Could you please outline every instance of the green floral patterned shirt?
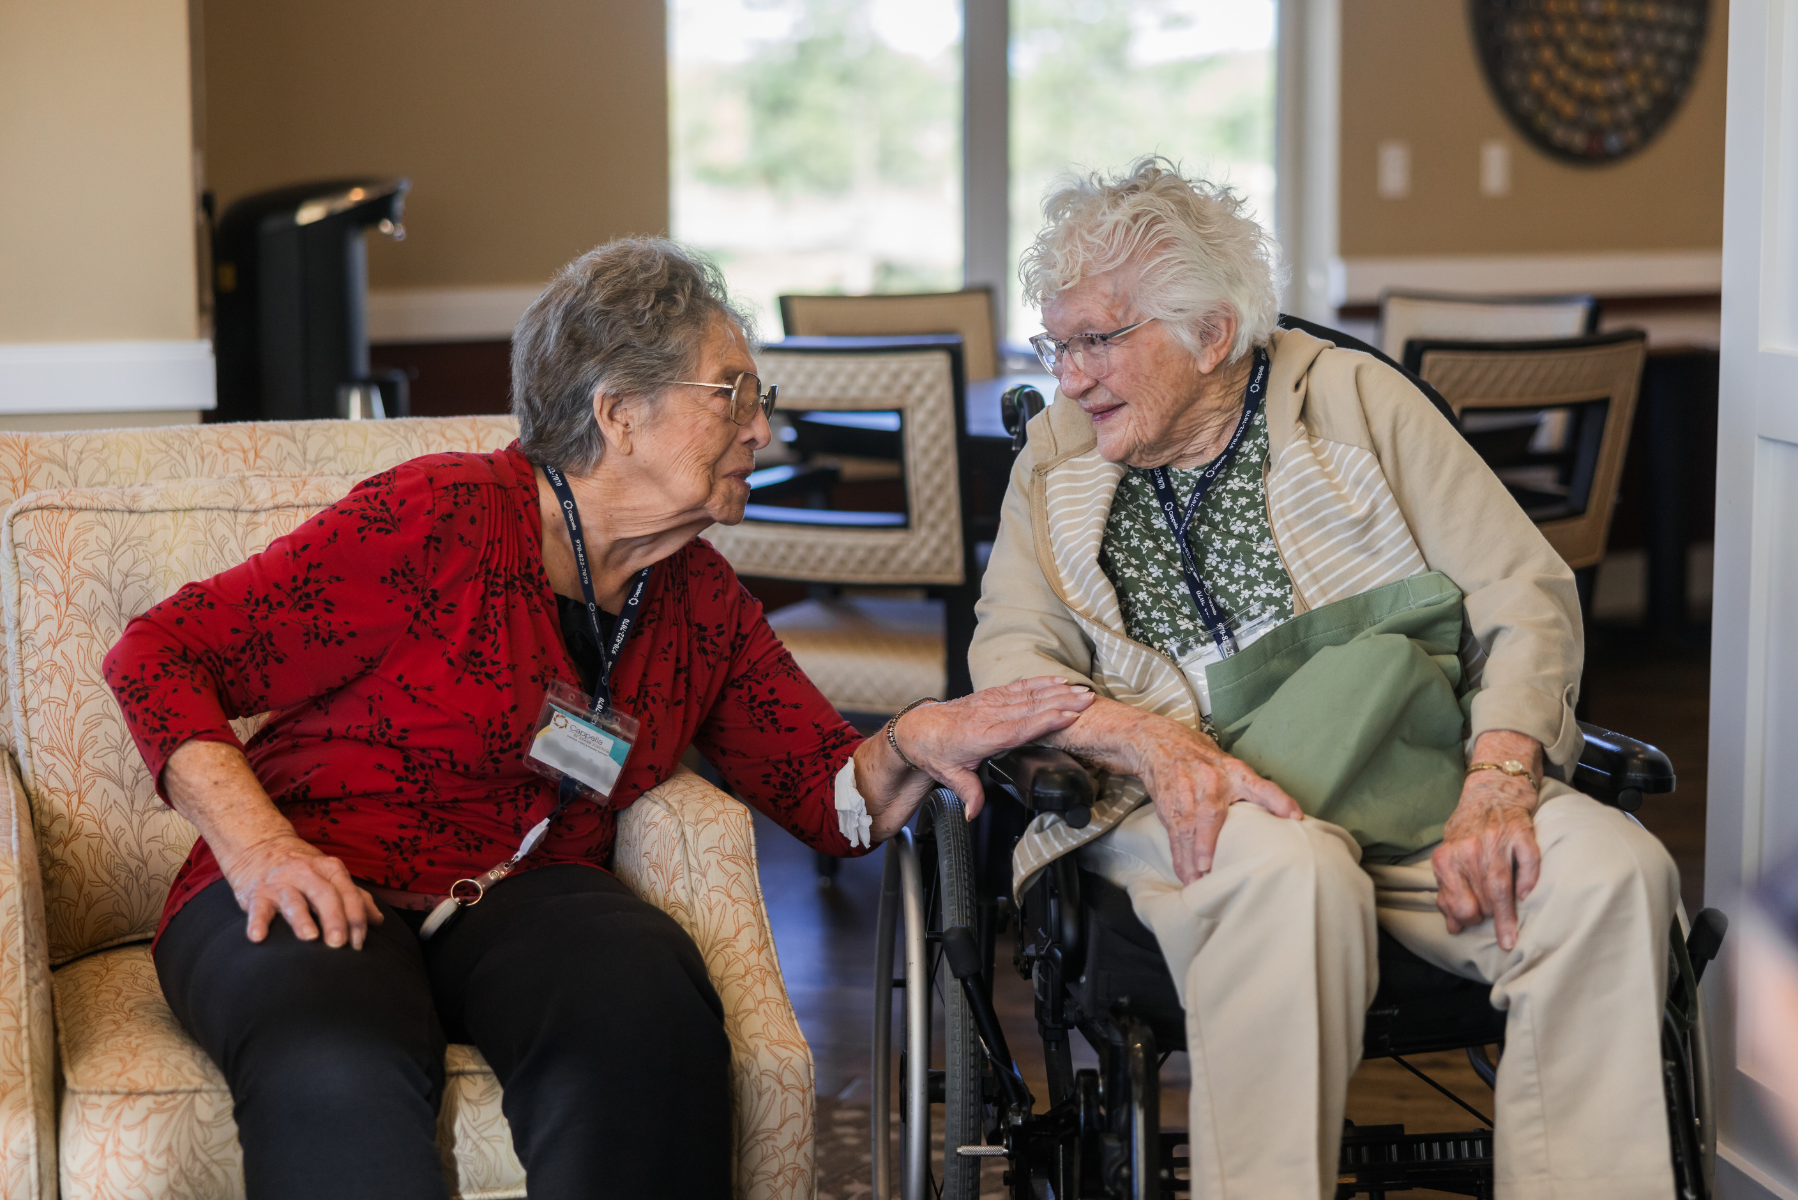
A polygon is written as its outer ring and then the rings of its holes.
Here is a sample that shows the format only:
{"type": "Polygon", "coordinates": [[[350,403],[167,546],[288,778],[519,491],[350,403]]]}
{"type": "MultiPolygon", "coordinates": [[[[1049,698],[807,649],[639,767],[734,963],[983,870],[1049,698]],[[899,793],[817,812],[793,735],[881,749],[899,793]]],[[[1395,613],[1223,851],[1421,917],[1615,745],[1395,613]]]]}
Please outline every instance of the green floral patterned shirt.
{"type": "MultiPolygon", "coordinates": [[[[1274,542],[1266,509],[1263,471],[1269,448],[1265,411],[1260,407],[1229,471],[1217,480],[1193,517],[1187,536],[1201,574],[1235,631],[1271,618],[1276,624],[1293,616],[1291,581],[1274,542]]],[[[1117,592],[1127,635],[1161,652],[1178,664],[1213,642],[1185,585],[1179,552],[1160,509],[1149,472],[1131,468],[1119,483],[1102,542],[1098,561],[1117,592]]],[[[1204,466],[1169,472],[1178,501],[1185,505],[1204,466]]]]}

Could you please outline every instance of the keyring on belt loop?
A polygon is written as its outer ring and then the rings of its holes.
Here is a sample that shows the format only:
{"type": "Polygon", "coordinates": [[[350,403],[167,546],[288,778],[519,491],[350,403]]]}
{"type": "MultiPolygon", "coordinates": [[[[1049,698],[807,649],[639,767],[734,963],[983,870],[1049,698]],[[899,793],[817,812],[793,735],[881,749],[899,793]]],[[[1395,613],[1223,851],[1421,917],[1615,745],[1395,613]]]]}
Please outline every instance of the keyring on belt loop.
{"type": "Polygon", "coordinates": [[[459,906],[467,907],[477,904],[485,896],[485,886],[479,879],[466,878],[455,881],[448,894],[456,901],[459,906]],[[467,900],[457,892],[464,884],[472,886],[475,890],[473,898],[467,900]]]}

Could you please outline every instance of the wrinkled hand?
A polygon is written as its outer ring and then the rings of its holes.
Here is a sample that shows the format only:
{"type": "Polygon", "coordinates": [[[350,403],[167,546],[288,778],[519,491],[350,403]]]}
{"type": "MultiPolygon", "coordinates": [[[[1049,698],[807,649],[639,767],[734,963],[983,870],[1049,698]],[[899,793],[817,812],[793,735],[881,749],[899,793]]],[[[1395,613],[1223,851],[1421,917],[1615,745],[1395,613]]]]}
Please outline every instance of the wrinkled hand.
{"type": "Polygon", "coordinates": [[[325,945],[336,948],[348,943],[355,949],[362,949],[369,924],[385,920],[371,894],[355,884],[345,865],[293,834],[273,836],[248,847],[220,865],[242,910],[248,914],[247,935],[251,942],[263,942],[276,913],[284,917],[300,940],[309,941],[319,938],[322,926],[325,945]]]}
{"type": "Polygon", "coordinates": [[[1498,944],[1506,952],[1515,948],[1518,926],[1517,905],[1528,896],[1539,878],[1540,858],[1533,816],[1539,795],[1529,780],[1490,770],[1467,775],[1459,805],[1445,825],[1443,840],[1431,857],[1438,884],[1437,905],[1452,935],[1492,917],[1498,944]]]}
{"type": "Polygon", "coordinates": [[[1176,877],[1185,886],[1211,871],[1217,842],[1230,805],[1242,801],[1255,804],[1280,818],[1302,819],[1300,806],[1276,783],[1257,774],[1248,764],[1223,752],[1209,737],[1169,718],[1145,717],[1142,728],[1133,736],[1137,744],[1135,773],[1142,780],[1168,833],[1176,877]]]}
{"type": "MultiPolygon", "coordinates": [[[[1091,691],[1073,686],[1059,676],[1043,676],[985,689],[946,703],[922,706],[907,713],[895,726],[895,737],[907,757],[928,775],[953,791],[964,801],[966,814],[971,821],[982,810],[984,793],[976,771],[983,759],[1037,740],[1074,722],[1096,699],[1091,691]]],[[[877,835],[886,823],[876,817],[877,835]]]]}

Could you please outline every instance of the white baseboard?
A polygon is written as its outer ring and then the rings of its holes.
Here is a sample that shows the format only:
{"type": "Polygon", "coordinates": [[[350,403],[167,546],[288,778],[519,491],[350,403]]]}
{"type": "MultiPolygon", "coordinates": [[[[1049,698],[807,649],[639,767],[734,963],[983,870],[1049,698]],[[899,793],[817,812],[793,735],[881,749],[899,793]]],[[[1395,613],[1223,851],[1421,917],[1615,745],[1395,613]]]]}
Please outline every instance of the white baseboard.
{"type": "Polygon", "coordinates": [[[1482,294],[1551,294],[1586,292],[1604,296],[1685,295],[1720,291],[1723,263],[1718,250],[1554,255],[1345,258],[1334,261],[1332,299],[1337,306],[1375,304],[1383,290],[1394,289],[1482,294]]]}
{"type": "Polygon", "coordinates": [[[1718,1194],[1731,1200],[1749,1200],[1754,1197],[1770,1200],[1796,1200],[1796,1192],[1791,1186],[1776,1178],[1725,1140],[1721,1138],[1717,1147],[1719,1185],[1718,1194]]]}
{"type": "Polygon", "coordinates": [[[443,342],[510,339],[518,319],[543,290],[543,285],[496,285],[474,287],[397,289],[370,291],[367,303],[367,330],[371,343],[443,342]]]}
{"type": "Polygon", "coordinates": [[[215,370],[210,340],[185,341],[79,342],[0,345],[0,414],[122,413],[212,410],[216,407],[215,370]]]}

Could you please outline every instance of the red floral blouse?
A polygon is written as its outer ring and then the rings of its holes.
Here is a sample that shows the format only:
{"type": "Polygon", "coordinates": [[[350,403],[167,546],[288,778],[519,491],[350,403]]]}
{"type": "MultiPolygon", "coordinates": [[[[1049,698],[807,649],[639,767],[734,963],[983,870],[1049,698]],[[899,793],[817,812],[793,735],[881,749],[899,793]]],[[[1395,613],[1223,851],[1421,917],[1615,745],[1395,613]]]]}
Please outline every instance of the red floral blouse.
{"type": "MultiPolygon", "coordinates": [[[[245,749],[256,775],[303,839],[345,862],[353,876],[389,887],[434,894],[511,856],[526,831],[555,806],[555,785],[525,767],[522,757],[550,680],[581,681],[562,640],[557,605],[542,564],[540,510],[533,468],[515,446],[494,453],[426,455],[365,480],[339,502],[239,566],[183,589],[130,622],[103,668],[159,790],[168,756],[191,738],[238,744],[228,719],[273,712],[245,749]]],[[[577,800],[520,869],[556,863],[605,864],[612,850],[618,810],[669,776],[690,742],[714,764],[732,789],[811,846],[842,857],[855,853],[839,831],[833,803],[834,776],[862,740],[799,670],[723,557],[698,538],[655,566],[641,613],[612,677],[615,702],[641,722],[641,733],[607,807],[577,800]]],[[[202,838],[172,884],[158,933],[187,900],[222,876],[202,838]]]]}

